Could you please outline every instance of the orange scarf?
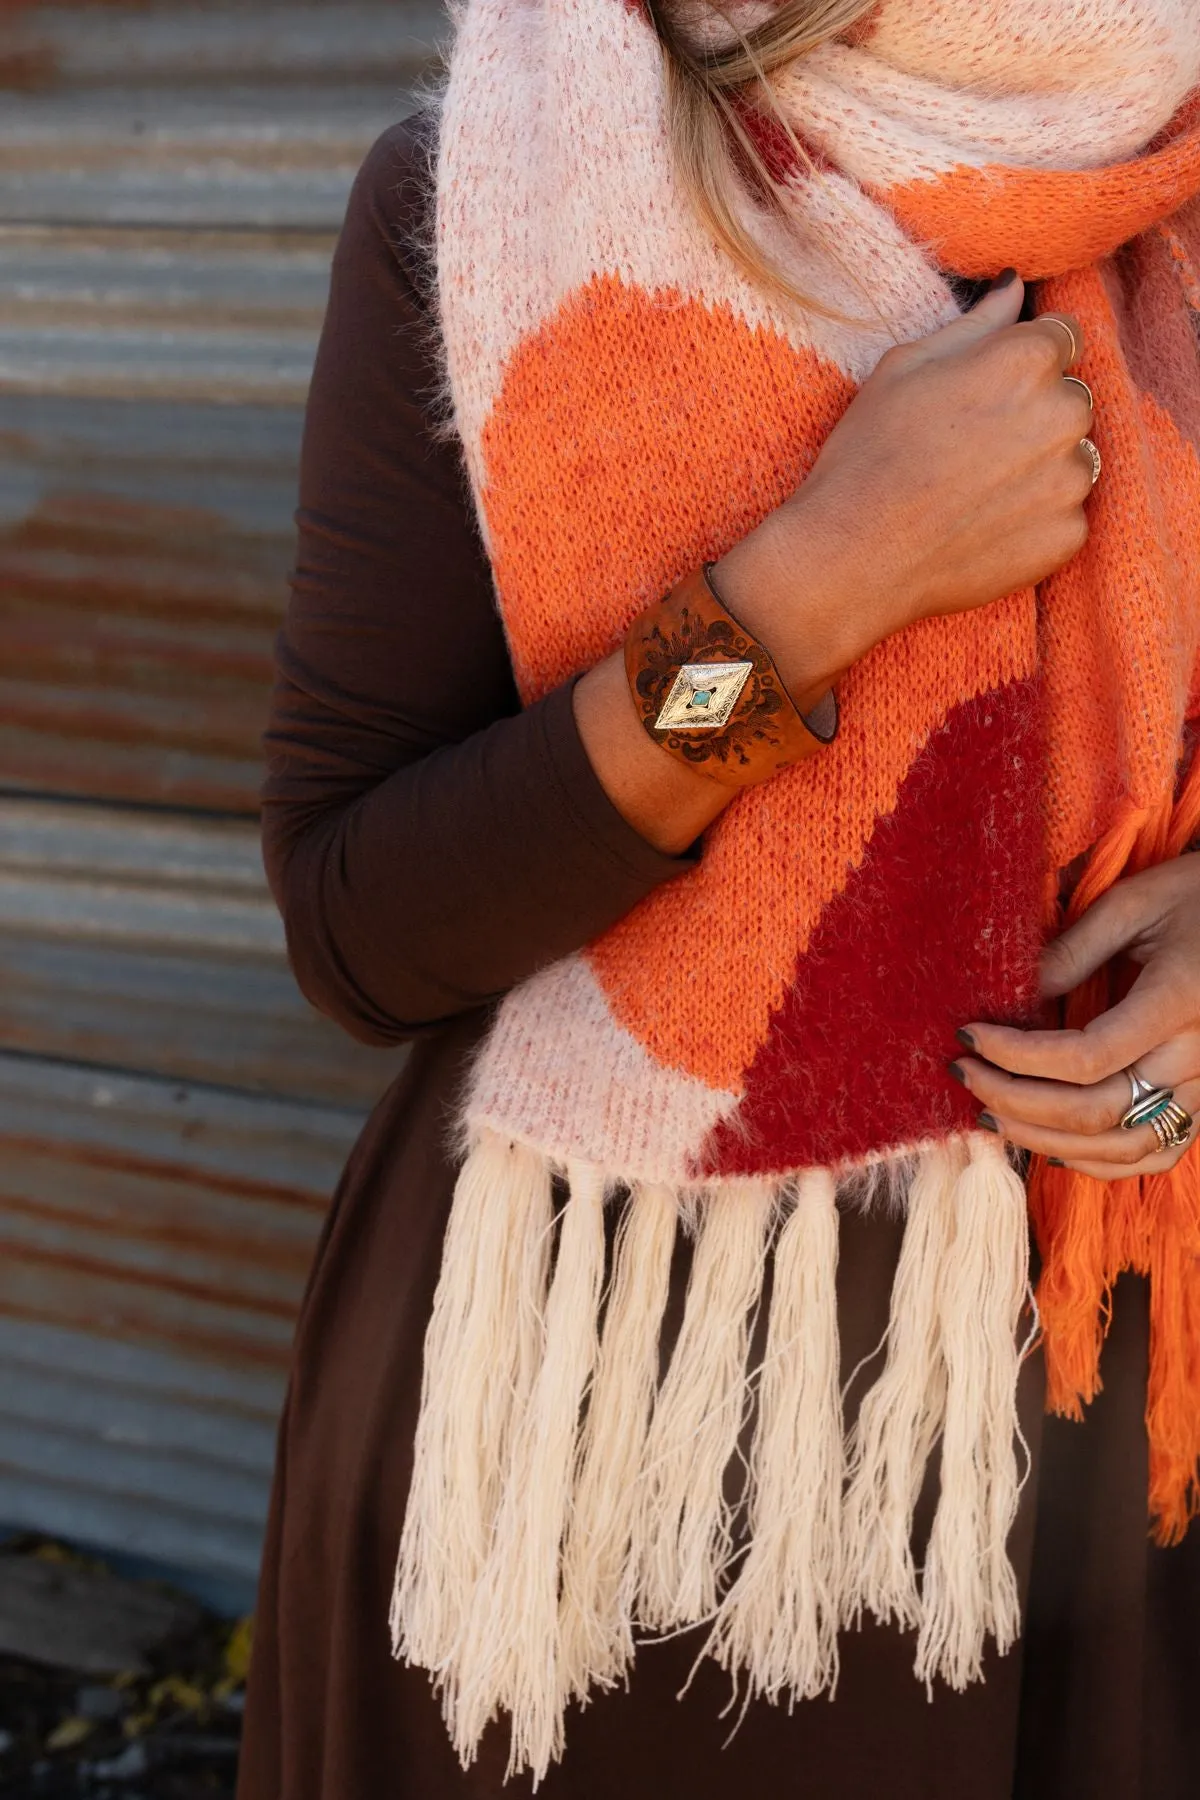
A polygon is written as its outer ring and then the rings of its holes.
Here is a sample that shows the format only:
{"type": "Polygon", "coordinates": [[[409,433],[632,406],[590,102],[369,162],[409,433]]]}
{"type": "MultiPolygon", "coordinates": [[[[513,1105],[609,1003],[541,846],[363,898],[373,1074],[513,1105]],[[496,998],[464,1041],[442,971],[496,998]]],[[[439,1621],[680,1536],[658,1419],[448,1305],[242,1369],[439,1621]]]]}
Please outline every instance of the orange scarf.
{"type": "MultiPolygon", "coordinates": [[[[1081,319],[1103,463],[1086,551],[1039,589],[886,640],[845,677],[840,738],[828,752],[737,798],[709,834],[700,865],[657,891],[597,942],[525,982],[503,1002],[464,1101],[466,1148],[426,1353],[424,1402],[392,1617],[398,1651],[433,1671],[464,1760],[497,1707],[513,1716],[513,1766],[542,1770],[562,1749],[565,1704],[625,1677],[637,1632],[709,1624],[708,1652],[769,1698],[820,1693],[836,1680],[838,1627],[868,1610],[916,1629],[918,1676],[960,1687],[980,1674],[985,1639],[1009,1646],[1020,1628],[1005,1541],[1020,1491],[1014,1399],[1029,1265],[1025,1191],[945,1069],[961,1021],[1032,1017],[1039,947],[1059,926],[1059,873],[1086,855],[1070,918],[1125,872],[1179,853],[1200,828],[1200,773],[1179,782],[1200,644],[1200,22],[1177,0],[1087,0],[1094,30],[1041,0],[884,0],[864,37],[826,45],[783,78],[779,95],[819,166],[787,174],[799,231],[753,221],[817,308],[808,313],[754,287],[708,239],[681,189],[668,142],[661,53],[646,19],[619,0],[467,0],[451,65],[438,168],[438,272],[449,385],[520,689],[532,701],[612,651],[637,612],[700,561],[718,557],[793,491],[882,350],[957,315],[947,271],[978,277],[1010,264],[1039,285],[1039,306],[1081,319]],[[849,1435],[842,1424],[835,1293],[838,1210],[884,1193],[902,1196],[908,1219],[884,1363],[849,1435]],[[911,1514],[927,1458],[940,1441],[941,1493],[924,1571],[912,1567],[911,1514]],[[662,1335],[677,1233],[694,1239],[684,1321],[674,1342],[662,1335]],[[756,1416],[747,1492],[729,1498],[743,1417],[756,1416]],[[770,1292],[765,1365],[749,1371],[750,1319],[770,1292]]],[[[1072,1413],[1095,1392],[1110,1287],[1122,1267],[1148,1271],[1153,1286],[1152,1503],[1160,1537],[1177,1538],[1200,1501],[1200,1185],[1194,1151],[1172,1175],[1110,1187],[1037,1165],[1031,1199],[1044,1264],[1039,1303],[1053,1406],[1072,1413]]],[[[1068,1009],[1075,1024],[1109,1001],[1099,983],[1068,1009]]]]}

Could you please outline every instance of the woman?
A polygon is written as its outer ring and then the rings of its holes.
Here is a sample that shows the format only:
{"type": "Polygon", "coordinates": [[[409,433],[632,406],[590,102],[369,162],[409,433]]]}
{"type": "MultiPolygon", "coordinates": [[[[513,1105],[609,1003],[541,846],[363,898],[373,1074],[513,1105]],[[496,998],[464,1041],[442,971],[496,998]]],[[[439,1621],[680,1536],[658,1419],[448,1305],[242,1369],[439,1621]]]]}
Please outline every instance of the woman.
{"type": "Polygon", "coordinates": [[[298,572],[268,742],[266,856],[304,991],[362,1040],[416,1046],[346,1170],[302,1313],[266,1555],[240,1790],[244,1800],[546,1793],[555,1796],[782,1794],[1179,1800],[1195,1792],[1200,1414],[1200,1221],[1191,1111],[1200,1097],[1200,863],[1182,854],[1200,825],[1189,733],[1199,621],[1200,22],[1185,1],[797,0],[732,22],[656,0],[470,0],[438,120],[385,137],[359,179],[339,253],[307,430],[298,572]]]}

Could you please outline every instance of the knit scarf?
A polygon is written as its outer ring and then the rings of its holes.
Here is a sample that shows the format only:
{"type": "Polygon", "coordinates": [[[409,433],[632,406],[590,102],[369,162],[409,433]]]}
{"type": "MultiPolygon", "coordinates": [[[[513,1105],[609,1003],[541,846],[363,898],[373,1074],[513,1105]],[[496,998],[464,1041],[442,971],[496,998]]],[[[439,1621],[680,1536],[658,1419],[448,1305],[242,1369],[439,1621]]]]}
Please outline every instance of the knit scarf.
{"type": "MultiPolygon", "coordinates": [[[[440,119],[436,257],[448,384],[519,687],[530,703],[615,650],[633,616],[703,560],[718,558],[802,483],[825,438],[889,344],[933,331],[959,313],[950,276],[985,277],[1010,264],[1038,285],[1038,306],[1079,316],[1103,462],[1086,550],[1038,589],[892,636],[845,676],[834,746],[735,800],[707,835],[701,859],[581,952],[543,969],[506,997],[475,1065],[463,1109],[463,1154],[425,1357],[422,1408],[391,1618],[397,1653],[432,1672],[463,1763],[498,1712],[511,1717],[511,1768],[540,1776],[563,1749],[566,1705],[626,1679],[638,1636],[688,1628],[749,1695],[790,1700],[833,1689],[840,1630],[868,1613],[914,1633],[917,1678],[962,1688],[1020,1634],[1018,1587],[1006,1550],[1024,1468],[1015,1400],[1020,1358],[1040,1329],[1052,1406],[1073,1414],[1096,1392],[1110,1285],[1125,1267],[1152,1278],[1151,1507],[1162,1540],[1178,1539],[1196,1508],[1200,1421],[1200,1182],[1194,1151],[1171,1174],[1105,1185],[1035,1163],[1030,1186],[945,1069],[965,1020],[1033,1021],[1039,948],[1122,874],[1178,854],[1200,826],[1200,781],[1184,774],[1200,632],[1200,15],[1187,0],[884,0],[865,28],[795,64],[778,91],[812,161],[774,133],[792,219],[744,202],[755,233],[813,304],[801,308],[744,276],[698,221],[671,160],[661,51],[647,17],[623,0],[466,0],[440,119]],[[886,1337],[844,1406],[835,1289],[841,1211],[887,1204],[907,1218],[886,1337]],[[913,1552],[913,1509],[935,1451],[937,1507],[919,1568],[913,1552]],[[672,1264],[688,1268],[683,1316],[667,1320],[672,1264]],[[1029,1210],[1043,1264],[1036,1310],[1029,1289],[1029,1210]],[[1087,858],[1064,911],[1059,873],[1087,858]]],[[[1077,1024],[1111,1003],[1100,979],[1067,1008],[1077,1024]]]]}

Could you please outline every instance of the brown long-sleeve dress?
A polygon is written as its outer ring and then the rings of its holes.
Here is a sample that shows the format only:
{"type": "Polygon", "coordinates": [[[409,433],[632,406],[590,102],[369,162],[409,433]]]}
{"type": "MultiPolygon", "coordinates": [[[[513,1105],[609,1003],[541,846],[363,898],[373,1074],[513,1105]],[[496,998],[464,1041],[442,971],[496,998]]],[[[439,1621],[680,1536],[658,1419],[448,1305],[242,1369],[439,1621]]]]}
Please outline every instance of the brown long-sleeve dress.
{"type": "MultiPolygon", "coordinates": [[[[687,864],[656,853],[612,808],[577,738],[568,688],[521,713],[455,447],[435,432],[436,345],[415,242],[429,198],[422,130],[408,126],[387,133],[367,161],[350,204],[310,403],[294,596],[280,641],[265,790],[265,852],[300,984],[317,1005],[367,1043],[414,1042],[408,1067],[377,1108],[346,1168],[320,1248],[299,1327],[262,1575],[239,1800],[458,1800],[501,1794],[506,1743],[494,1727],[470,1772],[458,1769],[425,1675],[391,1660],[386,1612],[410,1468],[422,1349],[454,1179],[447,1136],[466,1062],[488,1025],[490,1005],[524,975],[586,942],[687,864]]],[[[912,1641],[872,1625],[846,1639],[838,1697],[787,1709],[755,1704],[729,1744],[728,1679],[706,1664],[682,1701],[696,1637],[641,1649],[630,1687],[571,1713],[566,1760],[542,1784],[546,1800],[724,1800],[743,1793],[827,1800],[1191,1800],[1200,1795],[1200,1529],[1176,1552],[1152,1550],[1146,1534],[1145,1299],[1138,1283],[1123,1282],[1105,1360],[1106,1389],[1083,1428],[1041,1418],[1038,1361],[1027,1364],[1023,1414],[1033,1462],[1012,1547],[1028,1606],[1025,1642],[966,1694],[926,1696],[912,1675],[912,1641]]],[[[845,1220],[839,1281],[847,1367],[879,1341],[900,1231],[890,1220],[845,1220]]]]}

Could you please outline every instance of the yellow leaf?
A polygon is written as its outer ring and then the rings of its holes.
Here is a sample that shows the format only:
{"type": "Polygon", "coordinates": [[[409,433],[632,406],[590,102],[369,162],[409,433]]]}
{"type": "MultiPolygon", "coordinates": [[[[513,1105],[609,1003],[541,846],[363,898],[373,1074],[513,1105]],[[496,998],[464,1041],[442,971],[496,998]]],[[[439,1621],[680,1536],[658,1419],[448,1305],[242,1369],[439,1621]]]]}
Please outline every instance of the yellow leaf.
{"type": "Polygon", "coordinates": [[[207,1704],[207,1697],[201,1688],[177,1675],[170,1675],[154,1685],[147,1696],[149,1706],[160,1709],[169,1705],[186,1712],[197,1712],[203,1710],[207,1704]]]}
{"type": "Polygon", "coordinates": [[[28,1553],[32,1559],[47,1563],[71,1567],[82,1572],[92,1572],[103,1574],[108,1572],[107,1564],[101,1559],[83,1554],[64,1544],[51,1540],[40,1543],[28,1553]]]}
{"type": "Polygon", "coordinates": [[[226,1674],[234,1685],[242,1685],[246,1680],[250,1664],[253,1636],[253,1616],[247,1616],[240,1620],[234,1628],[227,1643],[224,1660],[226,1674]]]}
{"type": "Polygon", "coordinates": [[[78,1716],[71,1716],[61,1722],[46,1740],[45,1746],[47,1750],[54,1752],[69,1749],[80,1743],[90,1735],[94,1726],[94,1721],[78,1716]]]}

